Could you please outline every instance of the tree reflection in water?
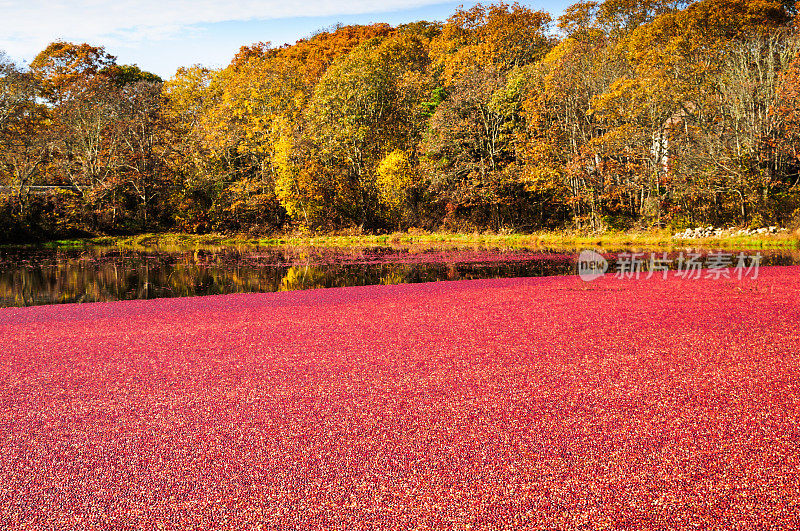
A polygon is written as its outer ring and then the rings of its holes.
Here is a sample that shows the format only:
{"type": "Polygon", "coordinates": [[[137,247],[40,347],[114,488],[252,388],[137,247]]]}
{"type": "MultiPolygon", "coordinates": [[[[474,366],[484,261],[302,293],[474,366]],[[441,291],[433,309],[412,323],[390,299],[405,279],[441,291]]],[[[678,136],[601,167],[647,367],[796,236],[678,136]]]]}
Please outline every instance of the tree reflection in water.
{"type": "MultiPolygon", "coordinates": [[[[177,297],[250,292],[269,292],[304,289],[467,279],[575,274],[576,253],[492,249],[460,250],[454,249],[372,248],[360,249],[228,248],[183,250],[86,247],[66,250],[7,248],[0,249],[0,306],[14,306],[177,297]]],[[[787,265],[800,263],[799,251],[767,251],[763,265],[787,265]]]]}

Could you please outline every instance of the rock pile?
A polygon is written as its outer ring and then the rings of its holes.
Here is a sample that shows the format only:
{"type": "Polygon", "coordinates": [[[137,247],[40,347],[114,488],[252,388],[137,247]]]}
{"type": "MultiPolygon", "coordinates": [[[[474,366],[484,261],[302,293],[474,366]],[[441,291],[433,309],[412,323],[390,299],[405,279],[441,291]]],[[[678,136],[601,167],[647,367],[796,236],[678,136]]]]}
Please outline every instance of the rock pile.
{"type": "Polygon", "coordinates": [[[788,229],[772,226],[755,229],[737,229],[736,227],[722,228],[716,228],[710,225],[709,227],[687,228],[685,231],[674,234],[672,238],[679,239],[692,239],[714,237],[721,237],[751,235],[763,235],[784,233],[788,232],[788,229]]]}

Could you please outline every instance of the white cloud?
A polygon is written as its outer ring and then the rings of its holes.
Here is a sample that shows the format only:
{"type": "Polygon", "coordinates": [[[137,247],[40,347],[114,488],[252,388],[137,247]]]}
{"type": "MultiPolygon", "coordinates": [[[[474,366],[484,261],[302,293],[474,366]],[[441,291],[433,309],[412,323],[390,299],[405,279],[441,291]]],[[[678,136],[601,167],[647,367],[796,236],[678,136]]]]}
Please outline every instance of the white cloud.
{"type": "Polygon", "coordinates": [[[292,17],[346,15],[394,11],[441,3],[442,0],[384,0],[380,3],[367,0],[309,0],[305,1],[257,0],[46,0],[0,0],[0,47],[15,57],[32,57],[53,40],[60,39],[106,45],[132,46],[137,42],[159,40],[177,35],[195,25],[230,21],[279,19],[292,17]]]}

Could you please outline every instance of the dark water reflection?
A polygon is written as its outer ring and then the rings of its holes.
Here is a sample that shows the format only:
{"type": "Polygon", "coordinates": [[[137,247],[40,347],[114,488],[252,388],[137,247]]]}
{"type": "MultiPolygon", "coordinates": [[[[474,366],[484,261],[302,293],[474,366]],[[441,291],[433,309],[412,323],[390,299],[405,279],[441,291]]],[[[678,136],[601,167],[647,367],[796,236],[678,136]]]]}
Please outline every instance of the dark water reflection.
{"type": "MultiPolygon", "coordinates": [[[[269,292],[302,289],[508,277],[567,275],[576,273],[577,252],[485,249],[447,249],[421,250],[410,248],[328,249],[299,249],[293,248],[243,249],[229,248],[171,251],[130,250],[117,248],[88,247],[68,250],[0,248],[0,306],[18,306],[208,295],[244,292],[269,292]]],[[[783,265],[800,264],[800,251],[762,251],[762,265],[783,265]]],[[[616,255],[607,254],[613,272],[616,255]]]]}

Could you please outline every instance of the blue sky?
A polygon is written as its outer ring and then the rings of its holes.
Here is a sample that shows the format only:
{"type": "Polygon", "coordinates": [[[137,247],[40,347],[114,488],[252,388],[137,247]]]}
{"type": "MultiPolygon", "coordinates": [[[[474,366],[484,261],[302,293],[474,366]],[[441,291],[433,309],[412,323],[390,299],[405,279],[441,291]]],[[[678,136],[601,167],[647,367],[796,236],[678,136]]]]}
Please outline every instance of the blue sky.
{"type": "MultiPolygon", "coordinates": [[[[213,67],[225,66],[241,46],[260,41],[270,41],[276,46],[295,41],[339,22],[346,24],[366,24],[374,22],[387,22],[393,25],[418,20],[445,20],[462,2],[437,3],[436,0],[385,0],[379,4],[362,0],[308,0],[301,2],[270,0],[37,0],[0,0],[0,49],[19,62],[27,63],[49,43],[57,39],[102,45],[123,64],[136,64],[165,78],[171,77],[179,66],[198,64],[213,67]]],[[[572,1],[550,0],[532,0],[521,4],[550,12],[556,19],[572,1]]],[[[471,7],[475,2],[463,2],[464,7],[471,7]]]]}

